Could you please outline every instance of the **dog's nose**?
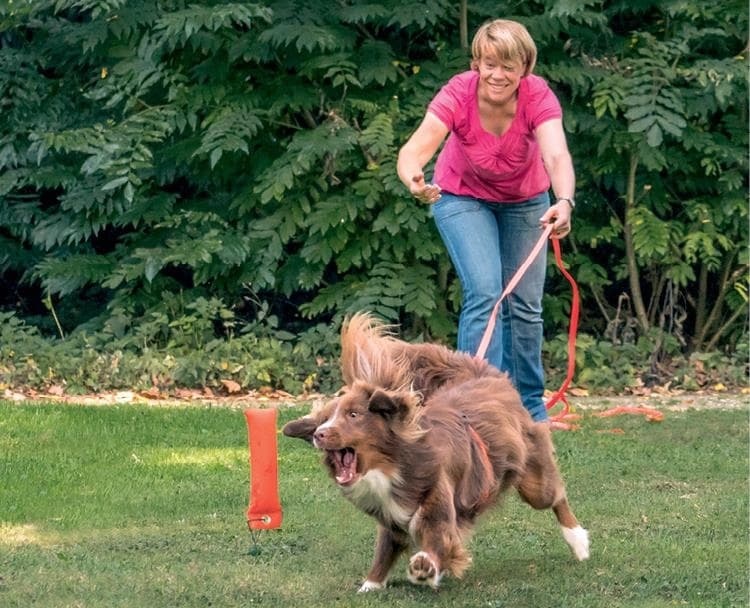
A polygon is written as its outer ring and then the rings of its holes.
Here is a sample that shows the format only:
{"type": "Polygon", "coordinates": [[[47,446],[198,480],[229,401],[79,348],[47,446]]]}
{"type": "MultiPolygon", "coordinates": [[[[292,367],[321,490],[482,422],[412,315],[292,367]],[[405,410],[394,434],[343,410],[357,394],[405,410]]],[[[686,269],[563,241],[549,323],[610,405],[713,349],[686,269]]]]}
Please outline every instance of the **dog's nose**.
{"type": "Polygon", "coordinates": [[[323,442],[326,438],[326,433],[325,429],[317,429],[314,434],[314,440],[318,442],[323,442]]]}

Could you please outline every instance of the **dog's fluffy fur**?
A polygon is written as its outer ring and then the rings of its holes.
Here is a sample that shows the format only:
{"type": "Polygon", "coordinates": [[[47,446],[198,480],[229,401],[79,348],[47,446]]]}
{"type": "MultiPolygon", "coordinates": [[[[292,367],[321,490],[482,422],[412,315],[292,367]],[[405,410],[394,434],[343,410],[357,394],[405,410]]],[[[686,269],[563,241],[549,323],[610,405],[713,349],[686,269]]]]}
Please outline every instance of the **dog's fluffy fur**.
{"type": "Polygon", "coordinates": [[[507,377],[488,363],[435,344],[411,344],[394,337],[388,328],[368,314],[357,314],[342,329],[342,370],[345,386],[335,398],[304,417],[287,423],[282,431],[288,436],[307,439],[325,453],[324,462],[347,499],[379,521],[374,561],[360,592],[383,588],[398,556],[411,546],[417,548],[408,563],[408,580],[437,588],[445,572],[460,577],[472,560],[464,546],[477,516],[497,502],[502,493],[514,487],[528,504],[537,509],[552,509],[577,560],[589,557],[588,533],[579,524],[568,503],[556,463],[548,425],[533,422],[507,377]]]}

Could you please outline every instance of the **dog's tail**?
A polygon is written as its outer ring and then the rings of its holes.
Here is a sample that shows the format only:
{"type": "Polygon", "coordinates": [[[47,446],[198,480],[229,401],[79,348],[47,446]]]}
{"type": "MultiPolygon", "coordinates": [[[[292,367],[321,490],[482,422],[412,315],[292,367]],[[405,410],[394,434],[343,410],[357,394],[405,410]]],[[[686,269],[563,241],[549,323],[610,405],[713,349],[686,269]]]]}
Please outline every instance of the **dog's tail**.
{"type": "Polygon", "coordinates": [[[370,313],[360,312],[345,320],[342,327],[341,340],[341,368],[344,381],[348,386],[358,379],[387,389],[398,390],[406,388],[411,380],[408,368],[399,364],[398,357],[393,355],[397,341],[393,334],[394,326],[383,324],[370,313]]]}

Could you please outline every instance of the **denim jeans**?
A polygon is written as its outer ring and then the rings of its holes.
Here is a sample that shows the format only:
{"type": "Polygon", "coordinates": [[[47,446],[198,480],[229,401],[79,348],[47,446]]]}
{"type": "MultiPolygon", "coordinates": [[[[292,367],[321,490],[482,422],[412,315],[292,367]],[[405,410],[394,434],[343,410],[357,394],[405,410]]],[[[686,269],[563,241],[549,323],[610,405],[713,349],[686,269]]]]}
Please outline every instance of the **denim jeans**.
{"type": "MultiPolygon", "coordinates": [[[[459,320],[457,350],[472,354],[476,352],[487,325],[490,314],[505,285],[523,263],[542,234],[540,218],[549,207],[549,195],[545,193],[522,203],[493,203],[443,192],[441,197],[431,208],[433,216],[462,286],[462,305],[459,320]]],[[[486,357],[491,364],[508,374],[534,420],[547,420],[547,413],[543,398],[544,374],[541,357],[543,335],[542,302],[546,269],[546,244],[518,285],[503,302],[486,357]]]]}

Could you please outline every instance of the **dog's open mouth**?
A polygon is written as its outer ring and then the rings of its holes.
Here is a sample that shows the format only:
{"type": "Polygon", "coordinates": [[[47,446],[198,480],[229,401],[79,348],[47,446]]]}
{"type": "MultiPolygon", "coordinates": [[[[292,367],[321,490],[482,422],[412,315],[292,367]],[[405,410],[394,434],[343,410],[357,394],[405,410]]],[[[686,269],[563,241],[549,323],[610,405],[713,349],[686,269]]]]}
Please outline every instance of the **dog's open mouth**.
{"type": "Polygon", "coordinates": [[[336,482],[341,485],[348,485],[354,482],[357,477],[357,458],[356,453],[351,447],[338,450],[327,450],[328,461],[330,462],[334,470],[336,482]]]}

